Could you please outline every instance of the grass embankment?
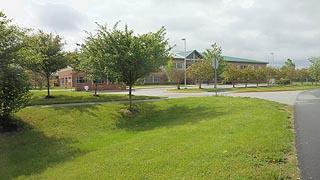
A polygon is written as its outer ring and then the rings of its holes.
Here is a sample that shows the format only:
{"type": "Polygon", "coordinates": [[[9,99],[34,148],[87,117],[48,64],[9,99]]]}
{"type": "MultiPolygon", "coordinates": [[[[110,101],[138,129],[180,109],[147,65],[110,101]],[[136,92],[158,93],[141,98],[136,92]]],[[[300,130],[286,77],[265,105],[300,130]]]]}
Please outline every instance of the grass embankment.
{"type": "MultiPolygon", "coordinates": [[[[306,90],[320,88],[320,86],[304,85],[288,85],[286,86],[272,86],[266,87],[268,86],[254,87],[250,87],[244,88],[246,87],[226,88],[218,88],[218,91],[229,92],[268,92],[285,91],[289,91],[306,90]]],[[[167,92],[178,93],[192,93],[211,92],[215,92],[215,89],[213,88],[205,88],[201,89],[195,88],[191,88],[189,89],[174,89],[166,90],[167,92]]]]}
{"type": "Polygon", "coordinates": [[[248,98],[216,97],[195,98],[177,99],[145,103],[135,103],[140,112],[135,115],[126,115],[121,109],[127,107],[123,104],[110,104],[63,107],[33,108],[24,109],[16,114],[30,129],[21,132],[0,134],[0,179],[126,179],[268,179],[297,179],[296,161],[293,147],[294,135],[290,118],[292,107],[268,101],[248,98]]]}
{"type": "MultiPolygon", "coordinates": [[[[99,96],[98,97],[94,96],[92,92],[80,92],[54,91],[50,92],[50,94],[55,97],[51,99],[47,99],[43,98],[47,95],[47,91],[32,91],[32,98],[30,104],[31,105],[36,105],[57,104],[77,103],[86,102],[98,102],[119,101],[124,101],[128,100],[128,95],[126,94],[98,94],[99,96]]],[[[133,96],[133,100],[139,100],[156,99],[163,98],[165,97],[153,96],[133,96]]]]}

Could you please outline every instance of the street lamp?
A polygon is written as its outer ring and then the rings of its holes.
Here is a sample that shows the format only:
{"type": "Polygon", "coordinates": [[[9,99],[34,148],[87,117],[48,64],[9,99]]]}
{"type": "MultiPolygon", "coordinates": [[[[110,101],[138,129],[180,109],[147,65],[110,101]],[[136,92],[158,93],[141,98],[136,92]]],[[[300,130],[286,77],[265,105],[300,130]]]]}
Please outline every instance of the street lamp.
{"type": "Polygon", "coordinates": [[[272,55],[272,62],[273,66],[275,66],[274,61],[274,53],[273,52],[269,53],[272,55]]]}
{"type": "Polygon", "coordinates": [[[184,38],[180,40],[184,41],[184,65],[185,63],[184,68],[184,83],[185,89],[187,89],[186,85],[187,79],[186,70],[187,72],[186,68],[187,66],[186,57],[187,59],[186,54],[186,38],[184,38]]]}

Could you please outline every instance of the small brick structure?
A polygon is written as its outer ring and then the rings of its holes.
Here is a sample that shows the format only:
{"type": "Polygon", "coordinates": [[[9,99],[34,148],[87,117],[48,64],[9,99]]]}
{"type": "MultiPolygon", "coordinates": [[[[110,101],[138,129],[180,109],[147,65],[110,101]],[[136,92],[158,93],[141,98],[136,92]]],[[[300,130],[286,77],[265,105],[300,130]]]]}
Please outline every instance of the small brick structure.
{"type": "MultiPolygon", "coordinates": [[[[63,87],[69,88],[74,87],[76,91],[85,91],[85,86],[87,86],[89,91],[95,89],[95,83],[85,78],[87,76],[83,73],[76,72],[71,68],[67,68],[60,70],[58,73],[60,86],[63,87]]],[[[111,90],[126,90],[126,85],[122,83],[123,84],[118,84],[108,80],[101,82],[97,84],[97,89],[98,91],[111,90]]]]}

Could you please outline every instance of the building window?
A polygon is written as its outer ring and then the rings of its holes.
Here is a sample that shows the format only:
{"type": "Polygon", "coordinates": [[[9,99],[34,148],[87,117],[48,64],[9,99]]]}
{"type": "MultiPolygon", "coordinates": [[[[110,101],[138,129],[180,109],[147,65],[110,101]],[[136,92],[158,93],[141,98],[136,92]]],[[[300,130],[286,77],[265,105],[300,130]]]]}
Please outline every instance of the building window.
{"type": "Polygon", "coordinates": [[[160,78],[158,77],[154,77],[154,83],[160,83],[160,78]]]}
{"type": "Polygon", "coordinates": [[[87,83],[87,79],[85,79],[82,77],[77,77],[77,84],[86,84],[87,83]]]}
{"type": "Polygon", "coordinates": [[[65,80],[64,82],[64,78],[61,78],[60,80],[61,84],[64,84],[65,80]]]}
{"type": "Polygon", "coordinates": [[[71,83],[72,81],[71,77],[68,77],[67,82],[67,83],[71,83]]]}
{"type": "Polygon", "coordinates": [[[156,77],[152,76],[153,77],[144,78],[144,83],[160,83],[160,77],[156,77]]]}
{"type": "Polygon", "coordinates": [[[92,82],[95,84],[96,82],[98,84],[102,84],[106,82],[103,80],[97,80],[92,82]]]}
{"type": "Polygon", "coordinates": [[[183,63],[175,63],[175,67],[178,68],[183,68],[183,63]]]}

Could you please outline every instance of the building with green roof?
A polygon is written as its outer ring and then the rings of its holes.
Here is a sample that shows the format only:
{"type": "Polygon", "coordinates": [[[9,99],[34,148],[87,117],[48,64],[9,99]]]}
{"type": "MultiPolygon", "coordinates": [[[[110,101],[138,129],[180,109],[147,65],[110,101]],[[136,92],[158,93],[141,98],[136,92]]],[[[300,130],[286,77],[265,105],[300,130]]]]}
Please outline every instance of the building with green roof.
{"type": "MultiPolygon", "coordinates": [[[[204,58],[203,54],[196,50],[191,50],[185,52],[183,51],[171,52],[171,55],[174,62],[176,68],[183,69],[184,69],[185,59],[186,57],[186,67],[188,67],[193,63],[200,59],[204,58]]],[[[262,68],[267,66],[268,62],[261,61],[243,58],[227,56],[222,56],[224,60],[234,66],[238,67],[242,69],[245,68],[250,65],[251,66],[256,69],[258,68],[262,68]]],[[[143,79],[143,83],[146,84],[164,84],[168,83],[168,79],[164,70],[159,72],[153,73],[149,76],[143,79]]],[[[192,82],[189,79],[188,82],[192,82]]]]}

